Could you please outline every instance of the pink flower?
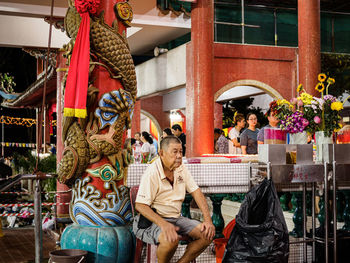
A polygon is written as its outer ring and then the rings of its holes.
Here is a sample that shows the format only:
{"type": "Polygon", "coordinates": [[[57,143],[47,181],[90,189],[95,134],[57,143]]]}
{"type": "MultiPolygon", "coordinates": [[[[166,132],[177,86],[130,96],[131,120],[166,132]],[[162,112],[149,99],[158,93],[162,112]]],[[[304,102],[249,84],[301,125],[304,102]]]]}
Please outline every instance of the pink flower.
{"type": "Polygon", "coordinates": [[[302,105],[303,107],[303,101],[301,100],[297,100],[297,105],[301,107],[302,105]]]}
{"type": "Polygon", "coordinates": [[[291,104],[295,105],[296,103],[297,105],[297,100],[298,102],[297,98],[293,98],[290,100],[291,104]]]}
{"type": "Polygon", "coordinates": [[[303,126],[306,127],[308,124],[309,126],[309,121],[307,119],[303,118],[302,121],[303,126]]]}
{"type": "Polygon", "coordinates": [[[314,118],[314,122],[317,124],[318,124],[322,121],[321,120],[319,116],[315,116],[314,118]]]}

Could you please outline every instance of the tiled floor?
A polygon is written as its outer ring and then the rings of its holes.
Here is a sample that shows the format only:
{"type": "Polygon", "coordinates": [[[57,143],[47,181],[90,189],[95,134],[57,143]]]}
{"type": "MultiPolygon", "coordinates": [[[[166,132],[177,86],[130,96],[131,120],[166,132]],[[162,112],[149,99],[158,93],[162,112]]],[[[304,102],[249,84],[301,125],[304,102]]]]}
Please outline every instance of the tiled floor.
{"type": "MultiPolygon", "coordinates": [[[[3,229],[4,237],[0,237],[0,263],[15,263],[34,262],[35,256],[35,248],[34,227],[27,227],[25,228],[11,228],[3,229]]],[[[43,233],[43,258],[46,258],[47,263],[49,256],[49,252],[55,250],[55,241],[47,234],[43,233]]]]}

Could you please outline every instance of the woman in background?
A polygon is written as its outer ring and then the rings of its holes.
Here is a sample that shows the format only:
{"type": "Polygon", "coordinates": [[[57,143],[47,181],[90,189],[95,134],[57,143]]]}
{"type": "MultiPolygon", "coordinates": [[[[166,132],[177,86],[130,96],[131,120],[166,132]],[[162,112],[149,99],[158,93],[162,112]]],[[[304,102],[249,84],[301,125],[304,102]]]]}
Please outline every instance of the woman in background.
{"type": "Polygon", "coordinates": [[[173,135],[171,129],[169,128],[165,128],[163,131],[162,138],[165,138],[166,136],[173,135]]]}
{"type": "Polygon", "coordinates": [[[242,152],[242,154],[257,154],[257,136],[259,131],[260,130],[256,128],[257,122],[257,116],[253,113],[248,113],[247,118],[248,128],[244,130],[240,137],[240,141],[242,152]]]}
{"type": "Polygon", "coordinates": [[[153,140],[150,136],[148,132],[143,131],[141,136],[141,140],[143,143],[141,150],[142,159],[141,163],[146,163],[151,160],[157,155],[156,150],[153,144],[153,140]]]}
{"type": "Polygon", "coordinates": [[[229,135],[230,140],[229,145],[229,153],[232,154],[242,154],[241,146],[240,141],[240,134],[246,123],[244,115],[236,112],[234,116],[234,124],[235,126],[230,130],[229,135]]]}

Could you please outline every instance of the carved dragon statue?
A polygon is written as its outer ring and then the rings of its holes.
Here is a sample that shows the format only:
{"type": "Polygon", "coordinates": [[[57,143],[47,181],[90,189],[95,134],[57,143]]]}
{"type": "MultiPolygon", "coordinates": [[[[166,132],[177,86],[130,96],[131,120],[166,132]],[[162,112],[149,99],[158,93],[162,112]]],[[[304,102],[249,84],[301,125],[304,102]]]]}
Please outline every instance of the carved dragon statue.
{"type": "MultiPolygon", "coordinates": [[[[118,32],[118,20],[114,21],[111,27],[104,22],[104,15],[102,11],[97,17],[90,17],[90,68],[87,104],[88,117],[84,119],[79,119],[72,117],[64,117],[62,138],[65,146],[62,159],[58,168],[58,178],[60,182],[73,186],[73,195],[70,208],[71,217],[75,223],[89,225],[106,225],[125,224],[131,216],[129,209],[130,205],[126,187],[124,186],[127,167],[130,161],[130,150],[122,149],[124,131],[130,127],[132,114],[137,91],[135,69],[126,38],[118,32]],[[97,66],[103,67],[109,72],[111,79],[116,79],[120,81],[124,89],[112,90],[103,94],[99,94],[99,89],[93,86],[94,81],[93,74],[97,66]],[[117,182],[124,178],[124,183],[117,182]]],[[[81,19],[79,14],[74,6],[74,1],[69,0],[69,6],[65,19],[65,28],[68,36],[72,38],[69,44],[65,46],[68,62],[70,57],[81,19]]],[[[122,22],[128,25],[132,16],[132,11],[130,6],[126,1],[115,4],[115,13],[122,22]]]]}

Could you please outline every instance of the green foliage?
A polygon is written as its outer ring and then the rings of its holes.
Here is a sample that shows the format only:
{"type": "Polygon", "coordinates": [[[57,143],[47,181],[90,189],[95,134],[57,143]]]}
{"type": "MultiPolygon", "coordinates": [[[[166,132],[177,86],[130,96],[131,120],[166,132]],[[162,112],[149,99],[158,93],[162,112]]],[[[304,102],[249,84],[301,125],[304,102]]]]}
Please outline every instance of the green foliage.
{"type": "Polygon", "coordinates": [[[333,86],[329,89],[329,93],[336,97],[341,96],[345,92],[350,93],[350,55],[348,54],[323,53],[322,52],[321,56],[321,72],[322,72],[329,76],[333,76],[331,77],[337,80],[336,81],[333,86]]]}
{"type": "Polygon", "coordinates": [[[28,151],[27,154],[23,155],[20,154],[16,152],[13,155],[13,161],[16,174],[17,173],[29,173],[33,172],[36,164],[36,160],[34,156],[31,155],[30,151],[28,151]]]}
{"type": "MultiPolygon", "coordinates": [[[[14,165],[16,173],[31,173],[35,170],[37,158],[37,156],[33,156],[29,150],[24,156],[17,153],[14,153],[13,158],[14,165]]],[[[49,155],[49,156],[45,158],[39,159],[38,165],[38,169],[36,170],[46,173],[56,173],[56,155],[49,155]]]]}
{"type": "Polygon", "coordinates": [[[254,100],[254,98],[243,98],[245,99],[231,100],[228,101],[223,104],[223,128],[226,128],[234,126],[233,119],[235,112],[242,113],[244,116],[248,116],[246,115],[251,112],[255,114],[257,116],[260,127],[264,126],[268,123],[267,119],[264,115],[261,108],[257,107],[257,108],[251,106],[254,100]]]}
{"type": "Polygon", "coordinates": [[[16,85],[16,83],[14,81],[14,77],[12,76],[8,73],[0,73],[0,87],[7,92],[10,93],[14,92],[14,88],[16,85]]]}
{"type": "MultiPolygon", "coordinates": [[[[31,151],[28,151],[24,156],[14,152],[13,159],[14,166],[16,173],[27,173],[29,174],[34,172],[36,164],[37,157],[32,155],[31,151]]],[[[50,156],[40,159],[39,158],[38,167],[38,171],[50,174],[56,174],[56,161],[57,163],[56,155],[48,155],[50,156]]],[[[45,180],[41,181],[41,186],[44,192],[56,192],[56,178],[50,178],[45,180]]],[[[49,201],[54,201],[54,194],[48,194],[45,198],[49,201]]]]}

